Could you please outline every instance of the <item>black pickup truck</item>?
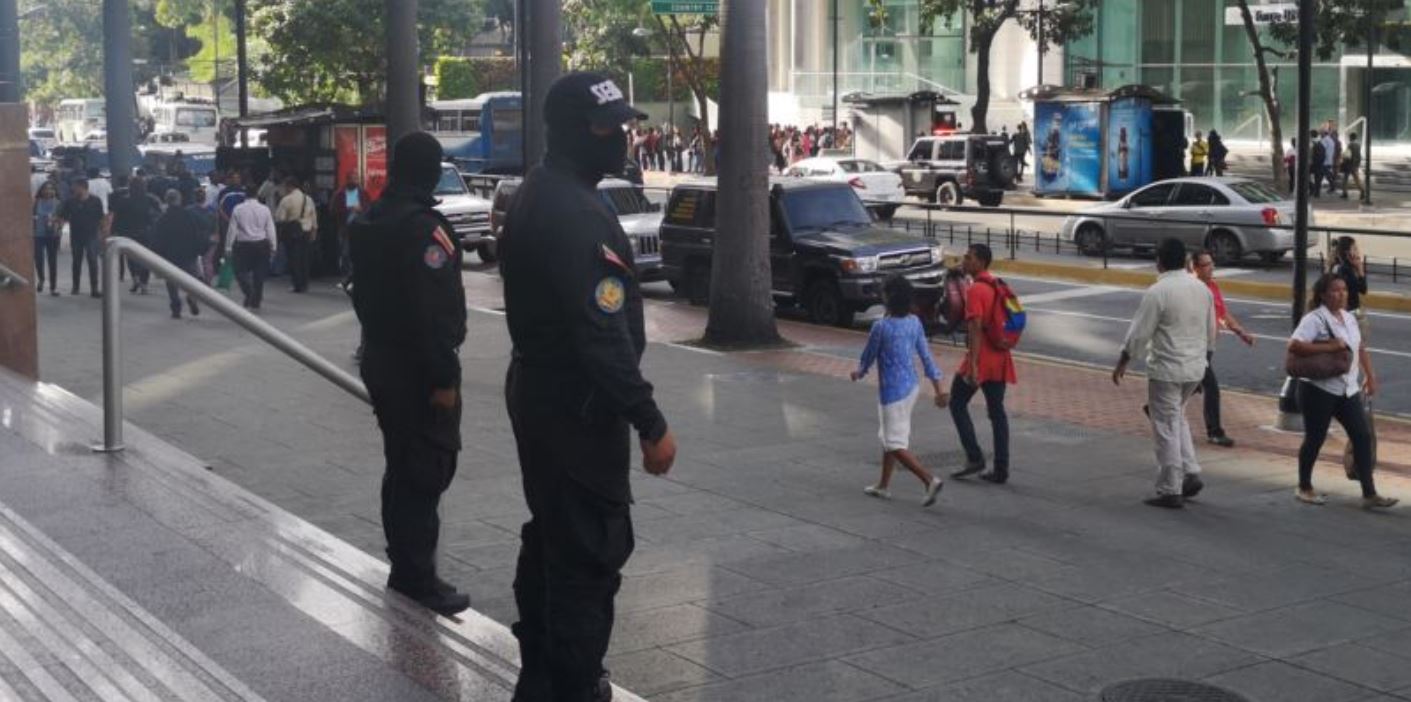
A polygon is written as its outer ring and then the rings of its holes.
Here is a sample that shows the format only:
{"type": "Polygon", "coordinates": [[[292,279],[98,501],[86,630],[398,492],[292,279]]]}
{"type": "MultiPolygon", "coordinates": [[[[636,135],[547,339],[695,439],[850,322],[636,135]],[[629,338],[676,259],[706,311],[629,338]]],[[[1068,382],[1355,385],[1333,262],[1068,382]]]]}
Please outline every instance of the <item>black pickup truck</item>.
{"type": "Polygon", "coordinates": [[[1016,177],[1016,164],[1004,136],[955,134],[951,135],[919,138],[912,146],[905,164],[896,169],[906,193],[942,205],[961,205],[966,198],[976,200],[984,207],[998,207],[1002,202],[1004,191],[1012,187],[1016,177]]]}
{"type": "MultiPolygon", "coordinates": [[[[882,302],[882,283],[889,274],[902,274],[917,284],[919,307],[933,307],[944,272],[941,245],[905,232],[879,227],[849,184],[781,178],[770,183],[770,250],[773,292],[777,300],[800,305],[816,323],[850,326],[856,313],[882,302]]],[[[710,274],[716,229],[716,182],[698,181],[679,185],[672,191],[661,228],[662,269],[672,288],[695,304],[705,304],[709,299],[710,274]]]]}

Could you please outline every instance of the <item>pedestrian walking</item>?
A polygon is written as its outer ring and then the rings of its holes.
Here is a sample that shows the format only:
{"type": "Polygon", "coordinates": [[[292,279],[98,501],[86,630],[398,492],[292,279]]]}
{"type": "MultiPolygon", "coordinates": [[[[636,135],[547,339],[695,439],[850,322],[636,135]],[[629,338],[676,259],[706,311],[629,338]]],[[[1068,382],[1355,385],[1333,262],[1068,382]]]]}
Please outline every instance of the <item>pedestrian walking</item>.
{"type": "Polygon", "coordinates": [[[1325,129],[1323,139],[1325,154],[1324,172],[1327,189],[1330,195],[1335,194],[1341,172],[1342,143],[1334,122],[1329,120],[1325,129]]]}
{"type": "Polygon", "coordinates": [[[963,271],[973,279],[965,298],[965,320],[967,327],[967,353],[952,382],[949,406],[960,440],[966,454],[966,466],[951,477],[965,478],[979,473],[982,480],[996,484],[1005,484],[1009,478],[1010,468],[1009,424],[1004,402],[1008,385],[1017,384],[1017,375],[1011,351],[997,345],[987,330],[995,322],[1000,303],[999,282],[989,271],[994,256],[988,245],[976,244],[970,247],[962,260],[963,271]],[[993,437],[993,470],[986,472],[986,459],[978,441],[968,405],[977,393],[984,394],[993,437]]]}
{"type": "Polygon", "coordinates": [[[1158,280],[1145,293],[1127,334],[1120,359],[1112,375],[1113,384],[1120,385],[1133,358],[1145,358],[1148,378],[1147,413],[1152,424],[1158,473],[1155,496],[1144,501],[1149,505],[1168,508],[1183,508],[1185,499],[1195,497],[1203,488],[1190,426],[1185,414],[1185,406],[1202,382],[1215,343],[1217,330],[1214,304],[1210,289],[1186,271],[1186,248],[1179,239],[1169,238],[1161,241],[1157,251],[1158,280]]]}
{"type": "Polygon", "coordinates": [[[1342,187],[1342,199],[1348,199],[1348,185],[1350,180],[1355,182],[1360,194],[1365,192],[1365,188],[1360,171],[1362,159],[1362,147],[1359,135],[1355,132],[1349,135],[1348,142],[1342,156],[1341,163],[1342,187]]]}
{"type": "Polygon", "coordinates": [[[243,307],[258,312],[262,307],[264,283],[277,248],[277,235],[272,213],[258,198],[248,197],[233,209],[229,225],[227,253],[232,256],[235,276],[243,295],[243,307]]]}
{"type": "Polygon", "coordinates": [[[331,198],[330,213],[338,228],[337,233],[339,240],[339,263],[341,274],[350,277],[352,264],[349,252],[349,227],[356,218],[367,211],[371,203],[368,194],[362,187],[358,173],[351,173],[347,178],[343,188],[331,198]]]}
{"type": "Polygon", "coordinates": [[[1032,138],[1026,122],[1020,121],[1012,140],[1012,148],[1016,165],[1016,181],[1022,182],[1024,173],[1027,163],[1027,157],[1032,146],[1032,138]]]}
{"type": "Polygon", "coordinates": [[[310,252],[317,233],[317,207],[313,200],[301,190],[299,180],[291,175],[285,179],[281,187],[284,195],[280,200],[274,217],[281,245],[286,252],[286,258],[291,279],[292,292],[303,293],[307,291],[310,268],[310,252]]]}
{"type": "Polygon", "coordinates": [[[1209,153],[1209,145],[1203,138],[1201,132],[1197,131],[1194,136],[1194,141],[1190,147],[1190,176],[1197,177],[1205,175],[1205,169],[1209,153]]]}
{"type": "Polygon", "coordinates": [[[215,265],[219,269],[225,253],[230,247],[230,224],[235,208],[246,200],[247,194],[242,184],[243,179],[238,170],[232,169],[227,175],[217,198],[218,231],[219,235],[215,265]]]}
{"type": "Polygon", "coordinates": [[[1309,148],[1310,152],[1310,189],[1312,197],[1320,197],[1325,174],[1325,166],[1328,156],[1328,145],[1318,131],[1314,130],[1307,135],[1310,140],[1309,148]]]}
{"type": "MultiPolygon", "coordinates": [[[[151,243],[156,253],[188,275],[201,279],[200,260],[209,247],[209,235],[205,228],[205,223],[197,214],[182,206],[182,195],[178,189],[174,188],[167,191],[165,198],[167,208],[152,226],[151,243]]],[[[182,301],[179,287],[169,278],[166,283],[171,319],[182,319],[182,301]]],[[[192,316],[201,314],[196,299],[188,294],[185,302],[192,316]]]]}
{"type": "Polygon", "coordinates": [[[1315,491],[1312,482],[1312,473],[1332,420],[1336,419],[1346,432],[1353,451],[1355,474],[1361,487],[1364,508],[1383,509],[1397,504],[1398,499],[1379,496],[1373,479],[1372,434],[1364,398],[1376,395],[1377,383],[1370,357],[1354,319],[1346,309],[1350,292],[1344,279],[1328,272],[1315,283],[1309,304],[1312,310],[1303,317],[1289,342],[1288,352],[1293,358],[1306,359],[1316,356],[1345,354],[1346,372],[1335,372],[1327,378],[1301,379],[1298,389],[1298,399],[1304,425],[1304,439],[1299,454],[1297,499],[1307,504],[1321,505],[1326,503],[1326,495],[1315,491]]]}
{"type": "Polygon", "coordinates": [[[441,175],[442,148],[437,140],[422,131],[400,137],[393,149],[387,188],[368,213],[355,219],[349,234],[353,264],[352,298],[366,341],[359,369],[370,393],[383,439],[386,464],[381,493],[381,512],[391,570],[386,586],[447,617],[470,607],[470,598],[437,576],[436,553],[440,533],[439,503],[456,472],[461,440],[461,369],[457,352],[466,335],[465,293],[460,274],[463,254],[451,238],[453,227],[436,209],[433,194],[441,175]]]}
{"type": "MultiPolygon", "coordinates": [[[[1245,330],[1238,320],[1229,310],[1215,275],[1214,254],[1209,251],[1202,251],[1194,258],[1194,267],[1197,278],[1206,285],[1212,296],[1217,325],[1229,331],[1251,348],[1255,343],[1255,338],[1245,330]]],[[[1226,448],[1234,447],[1235,443],[1227,434],[1222,426],[1220,392],[1218,380],[1213,369],[1213,349],[1208,356],[1205,373],[1200,385],[1203,396],[1203,414],[1209,443],[1226,448]]]]}
{"type": "Polygon", "coordinates": [[[1209,161],[1210,169],[1218,178],[1223,176],[1227,166],[1226,160],[1229,152],[1217,130],[1211,129],[1208,135],[1207,142],[1209,153],[1209,161]]]}
{"type": "Polygon", "coordinates": [[[1286,150],[1284,156],[1284,164],[1287,174],[1288,192],[1291,196],[1296,191],[1298,180],[1297,155],[1297,138],[1291,138],[1289,147],[1286,150]]]}
{"type": "MultiPolygon", "coordinates": [[[[130,178],[119,175],[117,179],[118,189],[110,196],[111,210],[111,230],[113,235],[129,238],[141,245],[151,247],[149,233],[152,225],[161,213],[161,205],[149,197],[144,178],[136,176],[130,178]]],[[[129,258],[126,265],[132,278],[132,284],[129,292],[147,294],[147,287],[150,282],[150,271],[135,259],[129,258]]]]}
{"type": "Polygon", "coordinates": [[[72,259],[71,269],[72,277],[71,295],[80,294],[80,282],[83,265],[86,261],[88,265],[90,297],[101,297],[98,277],[99,249],[101,242],[102,230],[106,223],[106,216],[102,203],[89,193],[87,179],[78,178],[71,181],[70,188],[72,195],[61,204],[56,216],[59,225],[68,224],[72,259]]]}
{"type": "Polygon", "coordinates": [[[55,185],[50,181],[41,185],[33,204],[32,213],[32,227],[34,242],[34,256],[37,292],[42,293],[47,279],[51,296],[59,296],[57,289],[58,282],[57,261],[61,240],[58,215],[60,206],[55,185]]]}
{"type": "Polygon", "coordinates": [[[621,571],[634,549],[629,474],[631,428],[639,435],[645,470],[654,475],[667,474],[675,458],[676,442],[638,365],[646,346],[642,296],[634,271],[633,249],[616,218],[599,197],[595,186],[605,175],[618,172],[627,146],[622,124],[647,117],[629,105],[614,81],[594,73],[569,73],[550,86],[544,107],[548,149],[543,164],[530,171],[508,211],[500,248],[507,321],[514,349],[506,383],[507,406],[516,441],[530,519],[521,530],[522,541],[514,587],[519,618],[512,628],[519,641],[522,662],[515,700],[610,700],[611,694],[603,664],[613,625],[614,600],[621,583],[621,571]]]}
{"type": "Polygon", "coordinates": [[[1335,240],[1329,268],[1329,272],[1343,280],[1347,286],[1347,300],[1346,308],[1357,320],[1362,339],[1369,339],[1369,322],[1364,306],[1364,296],[1368,294],[1368,280],[1365,260],[1356,239],[1350,236],[1342,236],[1335,240]]]}
{"type": "Polygon", "coordinates": [[[207,197],[205,186],[197,186],[186,208],[193,216],[192,221],[205,238],[207,242],[200,255],[199,277],[209,285],[216,274],[214,264],[219,244],[218,215],[213,204],[207,204],[212,201],[207,197]]]}
{"type": "Polygon", "coordinates": [[[923,327],[912,311],[914,292],[911,284],[904,277],[893,275],[884,282],[886,316],[873,325],[857,369],[850,374],[854,382],[864,378],[875,363],[879,370],[879,436],[883,449],[881,472],[878,482],[863,489],[866,494],[890,500],[889,484],[897,462],[919,479],[923,485],[922,505],[927,508],[934,504],[943,486],[943,481],[926,470],[909,448],[912,412],[921,388],[913,360],[918,356],[934,391],[934,401],[937,407],[946,408],[950,398],[941,386],[941,375],[932,357],[923,327]]]}

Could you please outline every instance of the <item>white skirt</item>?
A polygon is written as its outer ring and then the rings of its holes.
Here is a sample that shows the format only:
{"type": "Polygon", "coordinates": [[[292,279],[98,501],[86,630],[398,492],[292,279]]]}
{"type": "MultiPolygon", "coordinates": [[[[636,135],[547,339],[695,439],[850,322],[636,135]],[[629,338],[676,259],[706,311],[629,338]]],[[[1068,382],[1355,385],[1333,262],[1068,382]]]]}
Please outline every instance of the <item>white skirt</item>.
{"type": "Polygon", "coordinates": [[[879,415],[880,425],[879,438],[885,451],[895,451],[909,449],[912,411],[920,391],[919,385],[906,396],[895,402],[883,405],[879,404],[879,415]]]}

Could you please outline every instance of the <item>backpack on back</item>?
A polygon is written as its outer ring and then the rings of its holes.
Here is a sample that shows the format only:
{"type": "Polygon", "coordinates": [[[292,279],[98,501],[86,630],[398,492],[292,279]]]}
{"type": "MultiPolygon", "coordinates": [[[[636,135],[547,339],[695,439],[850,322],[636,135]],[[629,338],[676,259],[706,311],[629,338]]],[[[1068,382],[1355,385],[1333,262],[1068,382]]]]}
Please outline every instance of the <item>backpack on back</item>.
{"type": "Polygon", "coordinates": [[[995,301],[990,313],[990,317],[983,326],[984,332],[994,346],[1002,350],[1011,350],[1018,346],[1027,322],[1027,315],[1018,297],[1002,279],[995,278],[991,280],[976,280],[992,286],[995,291],[995,301]]]}

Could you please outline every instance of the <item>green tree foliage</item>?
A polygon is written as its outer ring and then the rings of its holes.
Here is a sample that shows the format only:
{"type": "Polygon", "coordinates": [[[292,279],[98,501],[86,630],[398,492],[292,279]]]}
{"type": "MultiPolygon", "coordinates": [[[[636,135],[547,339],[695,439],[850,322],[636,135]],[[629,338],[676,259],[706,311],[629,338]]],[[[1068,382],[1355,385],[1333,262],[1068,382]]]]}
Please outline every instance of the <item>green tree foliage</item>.
{"type": "MultiPolygon", "coordinates": [[[[47,110],[63,98],[103,97],[103,48],[102,3],[91,0],[20,0],[17,8],[24,18],[20,24],[21,68],[27,99],[47,110]]],[[[134,58],[143,61],[135,72],[138,81],[146,79],[151,61],[168,53],[168,34],[155,21],[153,0],[135,0],[132,5],[132,48],[134,58]]]]}
{"type": "MultiPolygon", "coordinates": [[[[343,102],[372,105],[382,98],[385,72],[384,0],[250,0],[251,32],[263,38],[268,49],[257,65],[256,74],[266,90],[288,103],[343,102]]],[[[420,0],[418,16],[421,60],[429,68],[438,56],[451,53],[468,43],[482,22],[483,0],[420,0]]]]}
{"type": "MultiPolygon", "coordinates": [[[[960,13],[967,13],[970,19],[969,44],[977,59],[976,103],[972,110],[972,130],[978,132],[988,131],[986,123],[991,90],[990,65],[990,51],[995,37],[1004,24],[1011,21],[1017,22],[1037,41],[1040,34],[1038,14],[1020,8],[1020,0],[920,0],[921,34],[931,34],[936,19],[950,20],[960,13]]],[[[1069,0],[1048,9],[1043,16],[1044,53],[1052,46],[1060,46],[1091,33],[1094,22],[1094,11],[1100,4],[1100,0],[1069,0]]],[[[875,30],[886,25],[887,10],[883,0],[868,0],[869,20],[875,30]]]]}
{"type": "Polygon", "coordinates": [[[436,62],[434,71],[437,81],[437,99],[446,100],[472,98],[482,93],[498,91],[511,91],[517,89],[518,76],[514,60],[510,58],[490,57],[439,57],[436,62]]]}
{"type": "MultiPolygon", "coordinates": [[[[1398,44],[1404,43],[1408,37],[1408,27],[1399,22],[1388,22],[1389,15],[1405,7],[1405,0],[1339,0],[1335,2],[1319,0],[1316,4],[1314,52],[1320,60],[1329,60],[1344,48],[1359,48],[1365,52],[1369,29],[1375,29],[1379,39],[1398,44]]],[[[1269,33],[1275,40],[1291,47],[1297,44],[1297,24],[1293,22],[1277,22],[1269,25],[1269,33]]]]}

